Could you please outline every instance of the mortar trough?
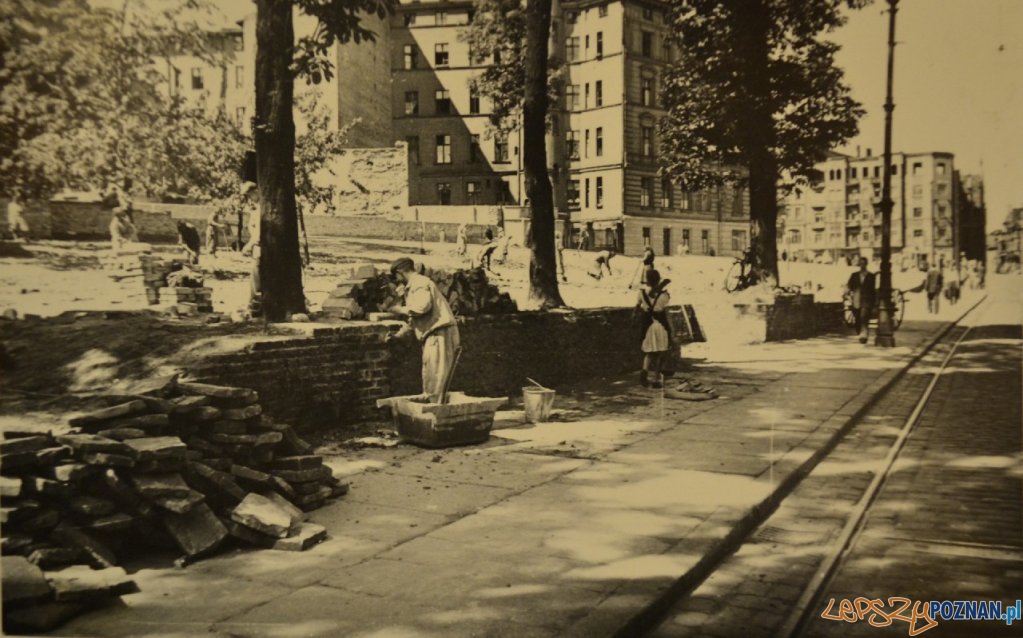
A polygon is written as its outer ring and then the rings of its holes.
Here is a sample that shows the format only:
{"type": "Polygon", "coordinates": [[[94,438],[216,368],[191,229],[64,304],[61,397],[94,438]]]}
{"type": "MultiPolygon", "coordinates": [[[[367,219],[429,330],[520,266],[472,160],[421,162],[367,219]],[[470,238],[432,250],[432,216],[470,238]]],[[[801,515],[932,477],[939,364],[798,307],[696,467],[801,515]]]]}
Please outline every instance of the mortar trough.
{"type": "Polygon", "coordinates": [[[404,396],[384,398],[377,401],[377,407],[389,407],[401,440],[425,447],[438,448],[479,443],[488,440],[493,424],[496,410],[506,402],[505,398],[475,397],[458,392],[449,392],[447,404],[429,403],[416,396],[404,396]]]}

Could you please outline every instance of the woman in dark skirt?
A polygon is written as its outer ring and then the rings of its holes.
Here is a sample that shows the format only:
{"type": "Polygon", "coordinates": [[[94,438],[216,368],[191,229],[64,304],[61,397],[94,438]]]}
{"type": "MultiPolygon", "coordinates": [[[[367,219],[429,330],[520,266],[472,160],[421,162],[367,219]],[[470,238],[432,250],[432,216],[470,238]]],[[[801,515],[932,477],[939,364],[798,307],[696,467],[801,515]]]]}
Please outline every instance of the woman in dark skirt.
{"type": "Polygon", "coordinates": [[[662,387],[663,372],[670,347],[670,338],[667,309],[670,304],[670,296],[666,289],[671,280],[662,280],[658,271],[650,268],[645,275],[645,284],[638,294],[637,309],[641,316],[642,336],[641,348],[644,354],[643,368],[639,382],[645,387],[651,386],[655,388],[662,387]],[[652,380],[648,378],[651,373],[655,376],[652,380]]]}

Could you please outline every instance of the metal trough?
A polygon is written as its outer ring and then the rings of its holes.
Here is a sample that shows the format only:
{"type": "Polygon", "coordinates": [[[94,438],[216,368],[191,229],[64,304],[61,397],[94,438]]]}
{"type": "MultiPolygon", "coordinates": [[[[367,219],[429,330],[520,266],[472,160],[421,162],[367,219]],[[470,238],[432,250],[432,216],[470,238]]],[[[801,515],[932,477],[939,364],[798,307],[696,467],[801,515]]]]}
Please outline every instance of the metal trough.
{"type": "Polygon", "coordinates": [[[475,397],[458,392],[449,392],[447,404],[429,403],[416,396],[404,396],[384,398],[377,401],[377,407],[389,407],[401,440],[429,448],[440,448],[485,442],[489,437],[497,409],[507,402],[505,398],[475,397]]]}

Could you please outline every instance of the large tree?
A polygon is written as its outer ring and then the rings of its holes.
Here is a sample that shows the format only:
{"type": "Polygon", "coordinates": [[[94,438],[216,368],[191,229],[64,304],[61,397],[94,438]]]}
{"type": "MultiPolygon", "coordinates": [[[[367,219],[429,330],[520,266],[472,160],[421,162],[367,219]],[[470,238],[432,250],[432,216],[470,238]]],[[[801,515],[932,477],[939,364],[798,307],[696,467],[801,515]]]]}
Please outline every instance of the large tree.
{"type": "Polygon", "coordinates": [[[303,75],[309,82],[317,83],[332,76],[332,66],[326,55],[335,43],[372,41],[376,35],[361,23],[362,15],[375,14],[383,18],[393,9],[394,0],[257,0],[257,26],[255,140],[261,213],[261,255],[259,267],[261,279],[263,312],[269,321],[282,321],[290,314],[305,311],[298,232],[298,221],[295,194],[295,129],[293,111],[295,75],[303,75]],[[297,8],[318,20],[318,26],[312,34],[302,37],[296,44],[293,25],[293,10],[297,8]]]}
{"type": "Polygon", "coordinates": [[[679,52],[665,73],[662,95],[668,112],[659,125],[664,171],[692,191],[728,182],[749,186],[755,265],[763,280],[778,282],[776,226],[778,209],[778,183],[782,174],[809,176],[815,163],[825,158],[827,151],[857,134],[857,121],[864,111],[853,98],[833,57],[839,46],[821,37],[844,23],[843,7],[859,8],[870,0],[678,0],[671,4],[669,15],[674,48],[679,52]]]}
{"type": "Polygon", "coordinates": [[[240,149],[240,134],[201,109],[188,108],[166,91],[165,60],[177,55],[191,55],[215,64],[223,57],[199,23],[210,7],[190,0],[162,4],[158,10],[139,0],[112,9],[82,0],[20,0],[0,4],[0,188],[8,192],[17,184],[31,197],[46,197],[57,189],[98,187],[108,180],[132,176],[138,190],[155,196],[172,187],[187,191],[201,190],[208,177],[200,176],[195,184],[179,174],[174,178],[167,169],[209,156],[209,149],[240,149]],[[208,146],[201,148],[184,140],[199,135],[208,146]]]}
{"type": "Polygon", "coordinates": [[[523,136],[523,166],[526,196],[530,203],[531,219],[527,241],[531,251],[529,270],[529,297],[543,308],[564,306],[559,290],[554,241],[555,220],[552,185],[548,174],[545,138],[552,95],[557,93],[559,61],[551,57],[549,49],[552,0],[477,0],[475,16],[467,37],[476,62],[493,61],[475,81],[481,92],[492,101],[491,122],[495,129],[506,133],[521,121],[523,136]]]}

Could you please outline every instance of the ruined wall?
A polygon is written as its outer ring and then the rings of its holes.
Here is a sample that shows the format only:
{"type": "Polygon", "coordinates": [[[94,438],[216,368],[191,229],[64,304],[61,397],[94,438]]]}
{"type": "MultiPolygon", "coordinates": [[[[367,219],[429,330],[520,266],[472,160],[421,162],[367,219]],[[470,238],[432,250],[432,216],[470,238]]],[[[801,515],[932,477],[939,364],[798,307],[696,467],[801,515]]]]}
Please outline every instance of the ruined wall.
{"type": "Polygon", "coordinates": [[[337,189],[336,211],[338,215],[382,215],[395,214],[408,206],[408,152],[405,142],[399,142],[394,147],[345,149],[332,164],[333,177],[318,174],[317,179],[331,179],[337,189]]]}
{"type": "MultiPolygon", "coordinates": [[[[52,201],[48,203],[49,232],[47,236],[56,239],[101,240],[110,239],[109,226],[112,216],[111,210],[98,202],[52,201]]],[[[167,211],[153,212],[136,208],[133,214],[140,241],[147,242],[177,242],[177,235],[175,221],[167,211]]]]}

